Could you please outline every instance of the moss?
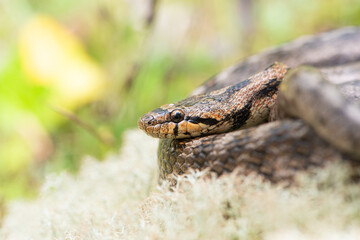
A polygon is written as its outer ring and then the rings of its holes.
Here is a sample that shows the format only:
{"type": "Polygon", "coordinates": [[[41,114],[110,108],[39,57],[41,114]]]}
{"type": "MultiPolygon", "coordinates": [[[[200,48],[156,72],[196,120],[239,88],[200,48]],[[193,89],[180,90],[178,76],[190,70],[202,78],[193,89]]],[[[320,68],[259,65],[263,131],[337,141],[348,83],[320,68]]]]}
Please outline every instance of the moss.
{"type": "Polygon", "coordinates": [[[119,155],[107,157],[102,163],[90,158],[84,159],[83,166],[77,177],[61,174],[48,176],[38,199],[30,202],[11,202],[1,230],[1,239],[23,239],[27,238],[40,239],[327,239],[333,237],[353,239],[360,234],[360,189],[358,185],[349,181],[349,168],[343,164],[334,164],[311,175],[300,175],[297,186],[287,188],[277,185],[272,185],[252,176],[243,178],[231,174],[217,179],[203,179],[200,172],[183,179],[173,191],[169,191],[169,185],[157,186],[156,151],[158,142],[137,131],[129,131],[125,136],[124,145],[119,155]]]}

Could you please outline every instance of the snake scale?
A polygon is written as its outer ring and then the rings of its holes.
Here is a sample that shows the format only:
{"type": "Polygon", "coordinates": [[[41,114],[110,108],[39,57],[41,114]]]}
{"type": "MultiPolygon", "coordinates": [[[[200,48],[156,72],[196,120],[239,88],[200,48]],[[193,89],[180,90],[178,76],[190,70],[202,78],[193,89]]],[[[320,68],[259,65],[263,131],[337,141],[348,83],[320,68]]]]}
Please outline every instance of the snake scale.
{"type": "MultiPolygon", "coordinates": [[[[232,73],[228,70],[200,86],[193,95],[176,103],[164,105],[141,117],[138,122],[139,127],[151,136],[161,138],[158,155],[160,178],[165,179],[185,173],[190,169],[201,169],[208,168],[218,174],[233,171],[236,167],[241,174],[257,173],[275,182],[283,180],[292,180],[298,171],[311,169],[316,166],[322,166],[328,162],[346,158],[356,165],[360,157],[360,109],[356,102],[358,101],[358,81],[347,82],[344,86],[336,86],[327,80],[340,79],[349,76],[360,79],[357,57],[360,57],[360,51],[353,51],[349,55],[345,49],[333,51],[332,55],[327,51],[326,61],[320,57],[310,58],[313,62],[300,61],[296,64],[286,55],[280,55],[279,60],[290,63],[294,70],[284,64],[276,62],[254,75],[241,79],[229,78],[232,73]],[[342,52],[348,59],[338,63],[337,56],[342,52]],[[309,67],[296,67],[303,64],[315,66],[321,70],[309,67]],[[223,82],[225,72],[229,80],[223,82]],[[350,65],[351,71],[347,71],[350,65]]],[[[342,41],[346,35],[346,41],[352,41],[360,36],[359,28],[322,34],[296,44],[292,43],[297,50],[322,41],[323,50],[342,41]],[[349,31],[356,37],[349,38],[349,31]]],[[[278,52],[295,50],[291,43],[261,55],[263,58],[251,57],[242,63],[252,67],[260,62],[273,59],[278,52]]],[[[308,53],[303,51],[303,56],[308,53]]]]}

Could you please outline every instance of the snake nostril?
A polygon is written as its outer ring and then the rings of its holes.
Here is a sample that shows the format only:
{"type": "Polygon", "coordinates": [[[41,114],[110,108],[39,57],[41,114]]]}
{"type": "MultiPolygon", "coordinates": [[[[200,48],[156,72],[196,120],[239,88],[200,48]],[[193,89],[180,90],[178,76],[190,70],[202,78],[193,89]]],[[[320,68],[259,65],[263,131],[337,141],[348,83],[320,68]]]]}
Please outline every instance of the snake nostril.
{"type": "Polygon", "coordinates": [[[154,117],[150,115],[146,115],[142,117],[142,120],[145,124],[152,125],[155,121],[154,117]]]}

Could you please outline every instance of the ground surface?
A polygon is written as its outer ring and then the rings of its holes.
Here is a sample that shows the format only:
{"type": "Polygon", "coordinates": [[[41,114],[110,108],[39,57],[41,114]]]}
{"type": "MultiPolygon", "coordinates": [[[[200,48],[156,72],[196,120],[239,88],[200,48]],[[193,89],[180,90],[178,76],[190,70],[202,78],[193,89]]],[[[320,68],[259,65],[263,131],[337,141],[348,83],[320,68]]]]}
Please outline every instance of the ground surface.
{"type": "Polygon", "coordinates": [[[82,170],[76,177],[65,174],[48,176],[38,199],[27,202],[14,202],[10,205],[1,230],[1,239],[297,239],[360,239],[360,190],[359,185],[347,183],[348,168],[341,164],[335,164],[310,176],[300,175],[299,186],[291,188],[271,185],[253,177],[241,178],[231,175],[219,179],[203,180],[198,178],[199,174],[195,174],[182,182],[174,191],[168,191],[167,186],[157,187],[156,158],[157,141],[146,136],[138,131],[130,131],[125,136],[124,145],[119,156],[110,156],[102,163],[90,158],[84,158],[82,170]]]}

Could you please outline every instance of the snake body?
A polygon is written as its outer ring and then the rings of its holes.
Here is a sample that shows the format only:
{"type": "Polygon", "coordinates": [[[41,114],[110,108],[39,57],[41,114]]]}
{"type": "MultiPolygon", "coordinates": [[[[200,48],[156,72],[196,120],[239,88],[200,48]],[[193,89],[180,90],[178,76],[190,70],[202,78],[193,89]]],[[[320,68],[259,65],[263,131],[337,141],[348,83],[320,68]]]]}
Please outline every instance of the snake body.
{"type": "MultiPolygon", "coordinates": [[[[318,70],[311,68],[297,68],[288,73],[289,69],[285,64],[275,63],[263,71],[251,77],[221,89],[189,97],[176,103],[162,106],[145,115],[138,120],[139,127],[151,136],[161,138],[158,155],[158,160],[160,171],[160,177],[164,179],[185,173],[190,169],[200,169],[208,168],[219,174],[233,170],[237,167],[242,174],[255,173],[260,174],[274,181],[293,179],[296,172],[323,165],[327,162],[344,158],[358,162],[360,155],[360,112],[359,107],[340,94],[340,90],[326,80],[318,70]],[[295,117],[303,120],[282,120],[286,117],[295,117]],[[269,120],[269,115],[278,121],[262,124],[269,120]]],[[[208,89],[213,89],[207,82],[208,89]]]]}

